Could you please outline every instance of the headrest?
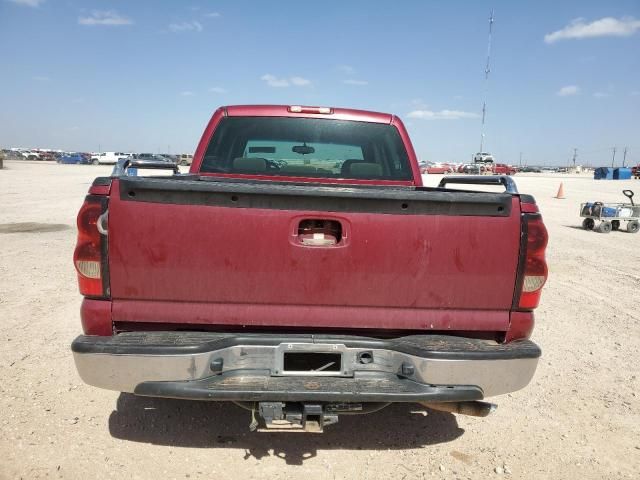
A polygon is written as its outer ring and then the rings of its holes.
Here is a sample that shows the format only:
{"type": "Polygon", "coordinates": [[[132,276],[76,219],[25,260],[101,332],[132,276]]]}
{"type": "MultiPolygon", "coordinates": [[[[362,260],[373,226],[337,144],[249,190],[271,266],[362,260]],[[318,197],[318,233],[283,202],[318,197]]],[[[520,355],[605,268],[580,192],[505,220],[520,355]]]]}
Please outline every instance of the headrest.
{"type": "Polygon", "coordinates": [[[362,163],[365,161],[361,159],[347,159],[342,163],[341,168],[341,175],[344,176],[349,176],[351,173],[351,166],[355,163],[362,163]]]}
{"type": "Polygon", "coordinates": [[[308,174],[317,172],[317,168],[313,166],[309,165],[298,165],[295,164],[291,165],[287,165],[280,170],[281,172],[290,173],[295,173],[308,174]]]}
{"type": "Polygon", "coordinates": [[[379,177],[383,175],[382,169],[380,164],[367,162],[355,162],[350,167],[350,175],[357,177],[379,177]]]}
{"type": "Polygon", "coordinates": [[[262,172],[266,171],[266,160],[263,158],[240,157],[233,159],[233,169],[237,171],[258,172],[262,172]]]}

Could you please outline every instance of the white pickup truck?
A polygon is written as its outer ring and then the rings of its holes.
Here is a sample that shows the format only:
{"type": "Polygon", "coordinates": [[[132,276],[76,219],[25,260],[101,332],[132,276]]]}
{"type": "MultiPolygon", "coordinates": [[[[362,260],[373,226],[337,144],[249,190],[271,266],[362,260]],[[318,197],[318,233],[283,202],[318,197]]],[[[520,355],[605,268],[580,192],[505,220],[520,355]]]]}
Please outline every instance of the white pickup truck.
{"type": "Polygon", "coordinates": [[[103,152],[91,156],[91,163],[95,165],[100,164],[115,164],[121,158],[132,158],[132,153],[114,152],[103,152]]]}

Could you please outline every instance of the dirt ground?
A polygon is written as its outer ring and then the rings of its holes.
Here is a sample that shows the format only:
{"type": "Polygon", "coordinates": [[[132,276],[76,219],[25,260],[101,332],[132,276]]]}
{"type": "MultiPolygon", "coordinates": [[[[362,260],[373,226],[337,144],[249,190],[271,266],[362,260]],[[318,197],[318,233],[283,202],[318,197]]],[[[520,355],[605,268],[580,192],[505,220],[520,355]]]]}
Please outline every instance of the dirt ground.
{"type": "MultiPolygon", "coordinates": [[[[428,411],[409,405],[394,406],[367,416],[344,417],[322,435],[249,433],[249,413],[233,405],[140,398],[85,386],[76,373],[69,345],[79,331],[79,296],[71,257],[75,241],[75,215],[94,176],[109,174],[110,167],[7,161],[0,175],[0,378],[0,478],[68,478],[197,479],[282,478],[329,479],[376,478],[413,479],[432,478],[471,479],[491,477],[604,479],[639,478],[640,465],[640,387],[638,362],[640,343],[640,236],[617,231],[607,235],[579,229],[578,204],[586,200],[622,201],[622,188],[636,189],[640,203],[640,181],[594,181],[586,176],[532,174],[515,176],[520,192],[533,194],[538,200],[551,238],[547,255],[551,273],[538,311],[534,339],[544,351],[534,381],[521,392],[493,399],[500,407],[494,415],[481,419],[428,411]],[[562,180],[567,199],[552,199],[562,180]]],[[[440,176],[427,176],[425,181],[434,186],[440,176]]]]}

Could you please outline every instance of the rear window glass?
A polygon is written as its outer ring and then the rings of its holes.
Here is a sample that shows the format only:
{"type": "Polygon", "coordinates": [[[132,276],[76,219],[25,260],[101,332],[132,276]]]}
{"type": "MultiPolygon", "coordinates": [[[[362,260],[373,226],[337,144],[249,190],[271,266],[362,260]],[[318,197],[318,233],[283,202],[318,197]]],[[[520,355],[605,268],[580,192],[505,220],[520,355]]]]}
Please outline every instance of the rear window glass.
{"type": "Polygon", "coordinates": [[[228,117],[221,120],[207,148],[201,168],[201,172],[208,172],[329,178],[408,180],[412,178],[408,157],[397,129],[393,125],[341,120],[274,117],[228,117]]]}

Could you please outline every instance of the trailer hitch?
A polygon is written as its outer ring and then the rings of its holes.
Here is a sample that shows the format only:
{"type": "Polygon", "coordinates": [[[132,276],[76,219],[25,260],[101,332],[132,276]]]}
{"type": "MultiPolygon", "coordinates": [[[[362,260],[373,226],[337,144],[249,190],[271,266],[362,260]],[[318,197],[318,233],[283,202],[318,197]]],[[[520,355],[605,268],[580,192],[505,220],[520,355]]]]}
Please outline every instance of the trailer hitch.
{"type": "Polygon", "coordinates": [[[305,403],[301,404],[296,403],[290,404],[282,402],[259,402],[258,407],[258,414],[264,422],[264,427],[260,426],[252,417],[251,430],[256,430],[260,432],[296,432],[294,431],[306,432],[321,433],[324,427],[338,422],[338,415],[326,412],[322,404],[309,404],[305,403]]]}

